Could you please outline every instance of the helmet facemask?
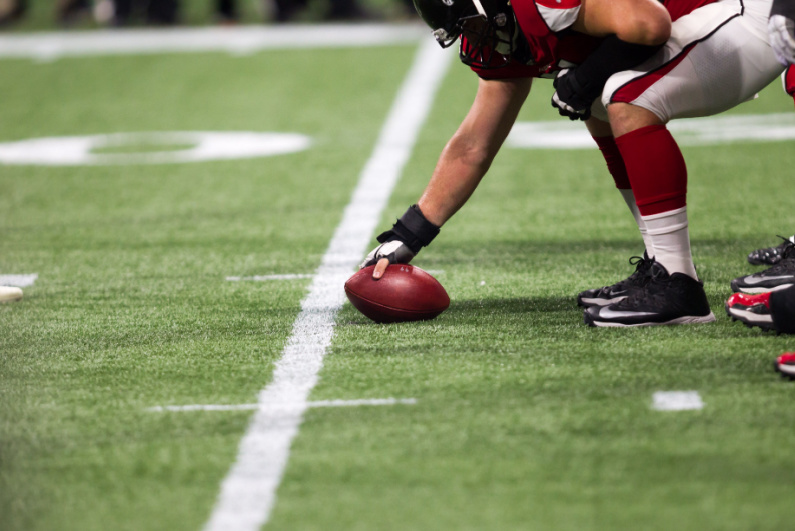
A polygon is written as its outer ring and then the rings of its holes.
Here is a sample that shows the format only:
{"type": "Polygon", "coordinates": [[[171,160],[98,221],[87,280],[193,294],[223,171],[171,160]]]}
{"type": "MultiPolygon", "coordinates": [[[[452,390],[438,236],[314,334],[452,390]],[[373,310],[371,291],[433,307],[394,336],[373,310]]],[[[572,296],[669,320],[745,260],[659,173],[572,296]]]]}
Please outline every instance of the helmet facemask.
{"type": "Polygon", "coordinates": [[[509,0],[414,0],[415,7],[423,20],[433,29],[434,36],[439,44],[444,48],[450,47],[461,37],[460,58],[466,65],[482,69],[497,68],[510,64],[516,28],[516,24],[509,0]]]}
{"type": "MultiPolygon", "coordinates": [[[[459,54],[461,61],[469,66],[481,69],[492,69],[507,66],[511,61],[513,46],[513,37],[516,26],[513,13],[507,8],[491,16],[485,12],[467,17],[463,17],[458,21],[461,28],[461,44],[459,54]]],[[[481,2],[474,0],[477,5],[481,2]]]]}

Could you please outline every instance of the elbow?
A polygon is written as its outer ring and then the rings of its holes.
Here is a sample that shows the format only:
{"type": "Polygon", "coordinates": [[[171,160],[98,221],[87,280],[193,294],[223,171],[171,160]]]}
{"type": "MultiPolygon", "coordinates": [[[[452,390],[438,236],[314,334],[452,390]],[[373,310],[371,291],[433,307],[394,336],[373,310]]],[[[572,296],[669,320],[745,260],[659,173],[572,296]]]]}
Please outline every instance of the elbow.
{"type": "Polygon", "coordinates": [[[649,46],[659,46],[663,44],[670,38],[672,29],[672,24],[670,16],[663,8],[661,11],[657,11],[651,16],[640,17],[628,26],[629,31],[625,32],[624,34],[618,33],[617,37],[626,42],[649,46]]]}
{"type": "Polygon", "coordinates": [[[662,45],[670,38],[672,27],[670,18],[665,18],[667,19],[654,21],[648,25],[645,31],[643,44],[651,46],[657,46],[662,45]]]}
{"type": "Polygon", "coordinates": [[[640,30],[638,37],[639,41],[637,44],[644,44],[647,46],[659,46],[665,43],[671,36],[671,17],[667,11],[662,15],[648,18],[638,25],[640,30]]]}

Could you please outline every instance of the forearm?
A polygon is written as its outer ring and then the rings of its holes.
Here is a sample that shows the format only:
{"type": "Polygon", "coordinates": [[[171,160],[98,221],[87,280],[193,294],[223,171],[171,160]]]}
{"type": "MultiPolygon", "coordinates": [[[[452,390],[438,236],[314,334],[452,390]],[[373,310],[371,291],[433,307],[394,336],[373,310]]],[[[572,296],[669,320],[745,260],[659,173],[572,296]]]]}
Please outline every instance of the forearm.
{"type": "Polygon", "coordinates": [[[448,143],[442,153],[430,181],[417,204],[429,221],[440,227],[459,210],[471,196],[488,170],[492,162],[508,135],[530,90],[532,80],[528,78],[499,81],[480,80],[477,95],[469,112],[456,133],[448,143]]]}
{"type": "Polygon", "coordinates": [[[466,148],[462,147],[457,139],[453,138],[444,149],[430,181],[420,199],[418,205],[427,219],[438,226],[442,226],[450,218],[464,205],[474,192],[490,166],[493,156],[484,154],[467,153],[466,148]]]}

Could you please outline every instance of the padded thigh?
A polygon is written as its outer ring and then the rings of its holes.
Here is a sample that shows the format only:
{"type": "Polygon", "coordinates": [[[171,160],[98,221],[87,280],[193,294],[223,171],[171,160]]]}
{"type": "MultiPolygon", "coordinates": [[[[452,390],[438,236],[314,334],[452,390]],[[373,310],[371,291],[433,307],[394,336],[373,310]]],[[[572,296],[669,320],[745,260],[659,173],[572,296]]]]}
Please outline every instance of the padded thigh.
{"type": "Polygon", "coordinates": [[[675,118],[707,116],[722,112],[752,98],[782,72],[783,68],[777,61],[766,39],[766,21],[765,8],[769,12],[771,0],[725,0],[698,9],[674,23],[672,37],[657,54],[634,70],[617,73],[608,80],[601,101],[592,109],[597,118],[606,117],[605,106],[617,102],[630,103],[649,110],[666,122],[675,118]]]}

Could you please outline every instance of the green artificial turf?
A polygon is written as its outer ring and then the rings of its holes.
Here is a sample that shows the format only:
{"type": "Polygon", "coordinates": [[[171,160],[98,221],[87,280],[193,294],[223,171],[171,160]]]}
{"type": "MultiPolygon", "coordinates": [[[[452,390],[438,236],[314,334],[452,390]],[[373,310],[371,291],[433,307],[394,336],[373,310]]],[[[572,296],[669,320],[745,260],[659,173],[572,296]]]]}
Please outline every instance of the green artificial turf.
{"type": "MultiPolygon", "coordinates": [[[[780,530],[790,527],[793,486],[793,385],[772,373],[772,360],[795,342],[730,322],[722,310],[731,278],[757,269],[744,262],[747,252],[793,232],[795,213],[787,199],[795,156],[791,142],[743,143],[683,148],[690,172],[689,208],[694,255],[718,322],[709,325],[623,330],[587,328],[573,298],[579,290],[615,282],[633,271],[626,259],[642,251],[639,235],[596,150],[561,151],[504,149],[476,194],[414,263],[435,273],[451,295],[451,308],[432,322],[374,325],[347,304],[337,316],[336,332],[312,399],[414,398],[417,404],[309,409],[296,439],[267,529],[594,529],[780,530]],[[706,405],[699,411],[661,412],[650,409],[654,391],[697,390],[706,405]]],[[[70,59],[47,63],[0,61],[0,142],[48,136],[150,131],[245,131],[294,132],[312,136],[313,146],[305,152],[259,159],[183,164],[75,167],[0,166],[0,273],[38,273],[22,302],[0,306],[0,530],[190,530],[204,526],[248,424],[250,412],[150,412],[157,405],[251,404],[270,379],[310,281],[228,282],[226,276],[313,273],[325,251],[416,50],[410,47],[263,52],[242,58],[213,53],[70,59]]],[[[477,85],[474,76],[456,64],[448,75],[379,227],[385,228],[420,195],[440,151],[468,108],[477,85]]],[[[757,114],[790,111],[792,102],[775,86],[732,112],[757,114]]],[[[520,120],[554,120],[550,82],[539,81],[520,120]]]]}

